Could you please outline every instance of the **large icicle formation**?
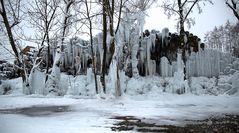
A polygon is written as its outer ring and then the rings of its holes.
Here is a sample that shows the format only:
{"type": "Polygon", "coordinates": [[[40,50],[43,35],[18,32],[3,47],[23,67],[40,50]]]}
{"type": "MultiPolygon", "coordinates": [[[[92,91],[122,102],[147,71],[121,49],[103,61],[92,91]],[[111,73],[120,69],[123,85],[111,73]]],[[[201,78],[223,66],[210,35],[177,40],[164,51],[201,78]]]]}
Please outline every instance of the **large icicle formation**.
{"type": "MultiPolygon", "coordinates": [[[[122,48],[119,49],[119,53],[123,53],[118,56],[119,65],[119,69],[124,71],[129,77],[137,75],[138,72],[141,76],[156,75],[167,77],[173,77],[175,72],[177,71],[177,53],[184,47],[186,48],[186,76],[189,77],[196,76],[216,77],[220,75],[220,73],[233,74],[236,70],[231,69],[230,65],[233,61],[232,55],[215,50],[210,49],[206,49],[198,37],[190,33],[186,32],[186,37],[187,37],[185,46],[182,46],[182,39],[177,33],[170,33],[168,28],[164,28],[161,32],[155,30],[142,32],[142,24],[141,20],[134,20],[135,16],[128,15],[124,16],[125,18],[120,26],[120,36],[121,40],[122,48]],[[136,22],[134,24],[128,25],[132,22],[136,22]]],[[[77,75],[78,74],[87,74],[87,69],[90,65],[92,63],[92,59],[90,51],[89,43],[77,37],[73,37],[66,45],[65,44],[60,67],[62,72],[66,72],[69,74],[77,75]]],[[[100,33],[95,36],[93,40],[95,55],[96,55],[95,60],[97,68],[96,67],[98,75],[101,69],[100,68],[103,56],[102,38],[102,34],[100,33]]],[[[108,66],[109,64],[109,59],[106,59],[108,66]]],[[[109,37],[107,41],[109,45],[110,37],[109,37]]],[[[108,58],[110,53],[107,53],[108,58]]],[[[108,73],[110,70],[108,67],[108,73]]]]}
{"type": "Polygon", "coordinates": [[[186,64],[187,75],[190,76],[197,76],[195,77],[202,76],[211,77],[215,76],[219,76],[220,72],[220,52],[218,51],[209,49],[205,49],[205,50],[195,53],[193,52],[189,57],[186,64]]]}

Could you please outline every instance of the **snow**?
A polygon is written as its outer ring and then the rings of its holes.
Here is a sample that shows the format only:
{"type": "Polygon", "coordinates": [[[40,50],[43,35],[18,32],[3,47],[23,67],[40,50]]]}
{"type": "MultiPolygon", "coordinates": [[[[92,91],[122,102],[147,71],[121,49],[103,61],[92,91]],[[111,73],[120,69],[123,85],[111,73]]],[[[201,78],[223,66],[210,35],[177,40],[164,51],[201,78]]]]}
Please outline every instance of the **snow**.
{"type": "Polygon", "coordinates": [[[49,133],[56,132],[61,133],[98,132],[114,132],[109,128],[118,121],[109,118],[116,116],[134,116],[140,118],[156,119],[160,124],[171,124],[182,125],[184,120],[198,120],[206,118],[211,115],[217,115],[229,113],[238,114],[239,112],[239,102],[238,104],[239,97],[219,96],[211,96],[207,95],[203,96],[187,95],[176,95],[167,93],[159,95],[156,97],[139,96],[133,97],[126,95],[119,99],[114,99],[110,98],[105,100],[99,99],[81,99],[59,98],[48,98],[44,97],[42,98],[30,96],[19,97],[17,96],[1,96],[0,99],[1,102],[0,109],[7,109],[28,107],[37,106],[50,106],[69,105],[71,110],[67,112],[55,113],[45,116],[34,116],[34,117],[18,114],[0,114],[0,131],[10,133],[24,132],[25,133],[42,133],[40,132],[49,133]]]}
{"type": "MultiPolygon", "coordinates": [[[[195,77],[191,76],[184,82],[182,69],[183,67],[182,61],[172,62],[172,65],[169,65],[167,58],[163,57],[161,60],[161,74],[163,77],[158,76],[153,74],[145,77],[141,77],[139,76],[131,78],[127,77],[124,73],[124,71],[119,72],[122,91],[123,92],[124,90],[126,94],[134,95],[143,94],[147,94],[152,93],[159,94],[162,92],[167,92],[171,93],[176,91],[177,89],[182,88],[186,93],[190,93],[198,95],[210,94],[211,95],[220,95],[227,94],[227,91],[234,88],[237,88],[237,76],[231,74],[208,78],[209,77],[195,77]],[[174,77],[167,77],[171,75],[174,77]],[[157,91],[152,91],[156,89],[157,91]],[[164,59],[166,60],[162,61],[164,59]]],[[[67,75],[63,73],[57,78],[61,77],[58,82],[60,87],[61,95],[80,96],[84,96],[89,97],[95,96],[95,87],[93,75],[91,68],[89,68],[87,75],[79,75],[77,76],[67,75]]],[[[44,75],[35,68],[35,76],[33,72],[34,78],[31,78],[32,94],[41,95],[46,95],[50,92],[43,87],[45,84],[39,81],[45,81],[39,79],[44,79],[44,75]]],[[[5,86],[10,86],[11,89],[5,94],[12,95],[23,95],[22,88],[22,84],[21,78],[17,79],[2,81],[4,83],[0,85],[0,91],[3,95],[5,86]]],[[[115,72],[117,68],[114,64],[115,68],[110,70],[110,73],[115,73],[108,76],[106,76],[106,82],[109,94],[114,94],[115,90],[114,86],[117,76],[115,72]]],[[[229,95],[233,95],[238,92],[238,89],[234,89],[229,95]]],[[[156,69],[153,62],[150,66],[152,71],[156,69]]],[[[239,73],[236,69],[234,73],[239,73]]]]}
{"type": "Polygon", "coordinates": [[[59,66],[60,63],[59,63],[62,56],[61,57],[61,53],[59,53],[59,51],[57,52],[56,53],[53,65],[51,72],[51,73],[48,77],[48,79],[46,83],[46,89],[48,89],[49,94],[47,95],[63,95],[64,93],[61,86],[60,87],[61,74],[59,66]]]}
{"type": "Polygon", "coordinates": [[[22,89],[22,80],[21,78],[17,78],[15,79],[2,81],[1,79],[0,89],[0,93],[1,91],[0,95],[2,95],[4,91],[5,86],[6,87],[10,87],[11,88],[10,92],[9,92],[6,94],[13,95],[21,95],[23,94],[22,89]]]}
{"type": "Polygon", "coordinates": [[[29,92],[32,94],[47,94],[46,90],[44,89],[45,85],[45,74],[38,69],[34,69],[34,72],[31,73],[30,77],[29,81],[30,80],[29,82],[32,90],[29,92]]]}
{"type": "Polygon", "coordinates": [[[47,91],[46,89],[45,91],[45,77],[46,77],[44,73],[42,72],[41,71],[39,67],[39,66],[41,62],[41,60],[37,65],[36,62],[38,59],[39,58],[35,59],[34,63],[29,75],[29,85],[30,94],[47,94],[46,90],[47,91]]]}
{"type": "Polygon", "coordinates": [[[235,72],[229,81],[229,83],[233,84],[232,85],[232,89],[231,89],[226,93],[231,94],[237,93],[236,94],[238,97],[239,95],[239,81],[238,83],[239,79],[239,71],[235,72]]]}
{"type": "MultiPolygon", "coordinates": [[[[182,68],[177,70],[173,77],[161,77],[152,75],[144,77],[140,77],[130,78],[126,76],[121,71],[120,76],[121,88],[123,93],[121,97],[115,98],[114,95],[115,91],[113,87],[115,85],[110,85],[112,78],[106,76],[107,85],[111,91],[108,90],[103,99],[95,94],[94,81],[90,82],[90,75],[82,75],[74,77],[70,75],[61,74],[61,86],[66,89],[67,95],[59,97],[46,96],[37,94],[27,95],[22,95],[21,79],[7,80],[4,84],[10,85],[12,89],[8,95],[0,95],[0,132],[13,133],[23,132],[26,133],[36,133],[40,132],[49,133],[55,132],[59,133],[100,132],[114,132],[110,129],[118,120],[111,119],[115,116],[132,116],[143,119],[152,119],[162,124],[184,125],[186,120],[200,120],[205,119],[213,115],[216,116],[220,116],[226,114],[239,114],[238,80],[239,76],[239,72],[237,72],[232,75],[222,75],[217,78],[197,77],[191,77],[187,80],[183,80],[182,66],[180,66],[180,59],[178,59],[177,68],[182,68]],[[65,112],[50,112],[50,114],[46,115],[29,116],[20,112],[16,113],[2,113],[2,110],[11,109],[15,110],[28,107],[44,107],[46,106],[69,106],[69,110],[65,112]],[[181,87],[185,89],[186,93],[179,95],[173,93],[178,93],[177,89],[181,87]],[[228,95],[230,90],[235,94],[228,95]]],[[[0,89],[4,86],[1,84],[0,89]]]]}
{"type": "Polygon", "coordinates": [[[4,40],[2,36],[1,36],[0,50],[0,60],[7,61],[8,61],[8,62],[13,64],[15,59],[14,54],[13,52],[8,52],[12,50],[10,43],[9,45],[7,44],[1,44],[1,43],[5,43],[2,41],[4,40]]]}
{"type": "Polygon", "coordinates": [[[110,68],[108,81],[109,83],[107,87],[109,87],[109,89],[110,93],[114,93],[115,91],[114,87],[115,89],[117,85],[117,61],[116,63],[115,59],[113,59],[110,65],[110,68]]]}
{"type": "Polygon", "coordinates": [[[174,73],[172,85],[172,89],[171,92],[174,93],[182,94],[183,93],[186,91],[186,87],[187,83],[184,79],[183,66],[183,62],[181,56],[181,55],[179,52],[177,55],[177,71],[175,72],[174,73]]]}
{"type": "MultiPolygon", "coordinates": [[[[59,133],[100,132],[114,132],[110,129],[118,120],[111,119],[116,116],[133,116],[142,119],[152,119],[161,124],[184,125],[186,120],[200,120],[205,119],[211,116],[221,116],[227,114],[239,114],[239,81],[239,60],[227,55],[211,50],[200,51],[199,53],[192,53],[189,58],[187,69],[190,75],[188,79],[184,81],[183,64],[180,52],[177,56],[177,62],[169,62],[165,56],[161,58],[160,67],[162,77],[155,75],[156,63],[150,59],[148,52],[153,45],[154,36],[150,36],[141,41],[141,48],[145,51],[140,51],[141,61],[147,68],[147,74],[145,77],[137,76],[130,78],[125,75],[124,71],[119,71],[120,85],[122,96],[116,98],[117,92],[115,88],[117,79],[117,59],[113,58],[113,62],[108,76],[106,75],[107,93],[103,95],[102,94],[96,95],[92,69],[88,67],[86,75],[78,75],[74,76],[65,74],[60,72],[57,62],[54,62],[55,65],[49,78],[53,78],[49,84],[50,89],[54,89],[54,83],[58,82],[57,86],[60,90],[61,96],[48,95],[48,90],[44,90],[44,83],[39,81],[45,77],[37,68],[32,69],[30,80],[33,95],[24,95],[22,89],[21,78],[11,80],[1,81],[0,88],[0,132],[13,133],[23,132],[26,133],[36,133],[40,132],[49,133],[55,132],[59,133]],[[69,110],[62,112],[51,112],[47,115],[43,115],[29,116],[23,113],[16,111],[23,108],[45,107],[48,106],[69,106],[69,110]],[[15,110],[13,113],[4,111],[10,109],[15,110]],[[227,56],[229,60],[222,59],[227,56]],[[6,93],[6,87],[10,89],[6,93]]],[[[73,53],[78,55],[79,49],[75,48],[73,53]]],[[[116,37],[117,47],[120,43],[120,39],[116,37]]],[[[119,49],[115,49],[118,56],[119,49]]],[[[56,54],[56,58],[61,57],[56,54]]],[[[98,82],[100,78],[98,75],[98,82]]]]}

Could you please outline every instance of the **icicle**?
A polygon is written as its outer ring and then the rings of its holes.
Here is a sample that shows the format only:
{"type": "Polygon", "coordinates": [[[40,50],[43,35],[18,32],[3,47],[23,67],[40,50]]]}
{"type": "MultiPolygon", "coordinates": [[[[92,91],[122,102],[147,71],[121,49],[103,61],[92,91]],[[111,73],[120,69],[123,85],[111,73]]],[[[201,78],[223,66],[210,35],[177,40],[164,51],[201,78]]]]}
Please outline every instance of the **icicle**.
{"type": "Polygon", "coordinates": [[[168,28],[164,28],[162,31],[162,43],[163,47],[166,47],[168,44],[169,30],[168,28]]]}
{"type": "Polygon", "coordinates": [[[70,56],[72,52],[72,41],[71,39],[70,43],[67,44],[67,49],[66,60],[67,58],[66,64],[71,64],[70,60],[70,56]]]}
{"type": "Polygon", "coordinates": [[[133,43],[132,46],[133,44],[131,56],[132,60],[131,63],[132,61],[132,66],[133,76],[138,76],[139,73],[137,67],[138,61],[136,55],[137,57],[137,53],[139,48],[137,47],[139,47],[138,44],[139,43],[133,43]]]}
{"type": "Polygon", "coordinates": [[[162,77],[168,77],[168,73],[169,63],[168,59],[166,57],[162,57],[160,60],[160,72],[162,77]]]}
{"type": "Polygon", "coordinates": [[[172,92],[175,93],[181,94],[185,92],[186,91],[185,88],[184,74],[183,71],[183,62],[181,56],[182,56],[181,53],[177,53],[177,68],[178,68],[176,72],[174,74],[173,81],[173,85],[172,92]]]}
{"type": "Polygon", "coordinates": [[[76,74],[79,74],[81,70],[81,57],[77,56],[75,58],[75,62],[76,74]]]}
{"type": "Polygon", "coordinates": [[[152,70],[149,70],[150,68],[150,63],[151,49],[152,45],[151,40],[150,38],[147,38],[146,52],[146,64],[147,62],[146,69],[146,75],[147,75],[150,73],[148,72],[152,70]]]}
{"type": "Polygon", "coordinates": [[[150,36],[151,41],[153,49],[154,47],[155,49],[155,46],[156,34],[151,33],[150,36]]]}
{"type": "Polygon", "coordinates": [[[93,75],[92,68],[88,68],[87,71],[87,84],[89,84],[93,82],[93,75]]]}
{"type": "Polygon", "coordinates": [[[169,64],[168,67],[169,67],[168,70],[168,76],[171,77],[173,76],[173,66],[169,64]]]}
{"type": "Polygon", "coordinates": [[[156,73],[156,64],[155,60],[151,60],[151,58],[148,63],[149,63],[148,69],[149,73],[149,75],[155,75],[156,73]]]}
{"type": "Polygon", "coordinates": [[[145,21],[145,13],[143,11],[139,11],[138,14],[139,14],[138,19],[138,21],[140,29],[140,33],[143,33],[143,29],[145,21]]]}
{"type": "Polygon", "coordinates": [[[60,83],[60,73],[59,62],[61,57],[61,53],[60,52],[56,52],[55,58],[54,61],[52,71],[50,76],[49,74],[49,78],[46,84],[46,88],[48,89],[49,95],[60,95],[62,92],[63,91],[59,89],[61,89],[59,85],[60,83]]]}
{"type": "Polygon", "coordinates": [[[45,94],[44,88],[45,82],[45,74],[38,69],[41,62],[40,60],[40,62],[36,64],[36,62],[41,58],[37,58],[34,62],[29,77],[30,93],[31,94],[41,94],[41,95],[45,94]]]}
{"type": "Polygon", "coordinates": [[[184,64],[181,57],[182,56],[181,53],[177,53],[177,71],[180,72],[182,71],[183,73],[184,64]]]}

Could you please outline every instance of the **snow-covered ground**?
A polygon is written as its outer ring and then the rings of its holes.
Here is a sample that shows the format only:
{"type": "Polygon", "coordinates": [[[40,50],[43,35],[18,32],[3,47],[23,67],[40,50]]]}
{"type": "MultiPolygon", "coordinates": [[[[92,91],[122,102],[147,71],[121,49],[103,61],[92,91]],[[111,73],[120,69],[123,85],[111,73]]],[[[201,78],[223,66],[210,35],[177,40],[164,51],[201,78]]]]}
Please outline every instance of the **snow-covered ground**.
{"type": "Polygon", "coordinates": [[[153,98],[141,95],[142,96],[133,96],[125,95],[118,99],[112,98],[100,99],[102,98],[80,99],[75,99],[63,97],[58,97],[54,98],[34,96],[0,96],[0,110],[29,107],[44,106],[69,106],[69,110],[65,112],[52,112],[51,114],[45,115],[30,116],[23,113],[0,113],[0,132],[3,133],[43,133],[72,133],[91,132],[93,133],[100,132],[104,133],[109,132],[113,132],[110,127],[118,120],[110,119],[116,116],[133,116],[140,118],[155,119],[161,124],[167,124],[182,125],[184,124],[183,120],[201,120],[213,115],[234,114],[239,114],[239,97],[223,95],[219,96],[212,96],[206,95],[197,96],[190,94],[177,95],[173,94],[165,93],[153,98]]]}
{"type": "Polygon", "coordinates": [[[62,74],[60,85],[64,96],[54,96],[44,95],[44,88],[41,88],[37,80],[37,87],[34,94],[28,95],[24,95],[20,78],[6,81],[1,81],[0,89],[0,93],[5,95],[0,95],[0,133],[76,133],[86,132],[99,133],[115,132],[110,129],[120,120],[112,119],[117,116],[132,116],[140,119],[151,120],[160,124],[181,125],[187,124],[187,120],[202,120],[214,116],[222,116],[227,114],[231,114],[239,115],[239,87],[238,83],[239,75],[238,71],[233,74],[225,75],[221,75],[218,77],[209,78],[205,77],[192,77],[186,81],[182,80],[176,76],[172,77],[147,76],[143,77],[129,78],[121,73],[121,84],[123,95],[117,98],[114,95],[114,89],[107,77],[107,95],[95,95],[93,75],[82,75],[74,77],[69,75],[62,74]],[[52,107],[59,108],[60,111],[51,111],[52,107]]]}

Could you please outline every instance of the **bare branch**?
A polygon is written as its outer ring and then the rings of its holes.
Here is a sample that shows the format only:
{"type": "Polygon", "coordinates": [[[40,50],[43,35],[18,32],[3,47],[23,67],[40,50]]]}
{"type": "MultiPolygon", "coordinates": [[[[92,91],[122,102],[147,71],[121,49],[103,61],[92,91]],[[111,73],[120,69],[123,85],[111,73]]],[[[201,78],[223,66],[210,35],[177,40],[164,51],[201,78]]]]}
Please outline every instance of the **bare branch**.
{"type": "Polygon", "coordinates": [[[115,31],[115,35],[116,34],[119,28],[120,22],[121,22],[120,19],[121,21],[121,16],[123,5],[123,4],[122,0],[120,0],[120,8],[119,13],[117,26],[115,31]]]}
{"type": "Polygon", "coordinates": [[[188,1],[189,0],[185,0],[181,6],[182,7],[186,6],[185,5],[188,1]]]}
{"type": "Polygon", "coordinates": [[[195,5],[199,0],[195,0],[194,3],[193,3],[185,16],[183,21],[185,21],[190,13],[191,13],[192,10],[195,5]]]}
{"type": "Polygon", "coordinates": [[[232,4],[232,5],[227,2],[229,1],[226,1],[227,6],[232,10],[235,16],[238,20],[239,22],[239,15],[237,11],[236,10],[237,6],[236,8],[236,3],[232,0],[231,0],[232,4]]]}

